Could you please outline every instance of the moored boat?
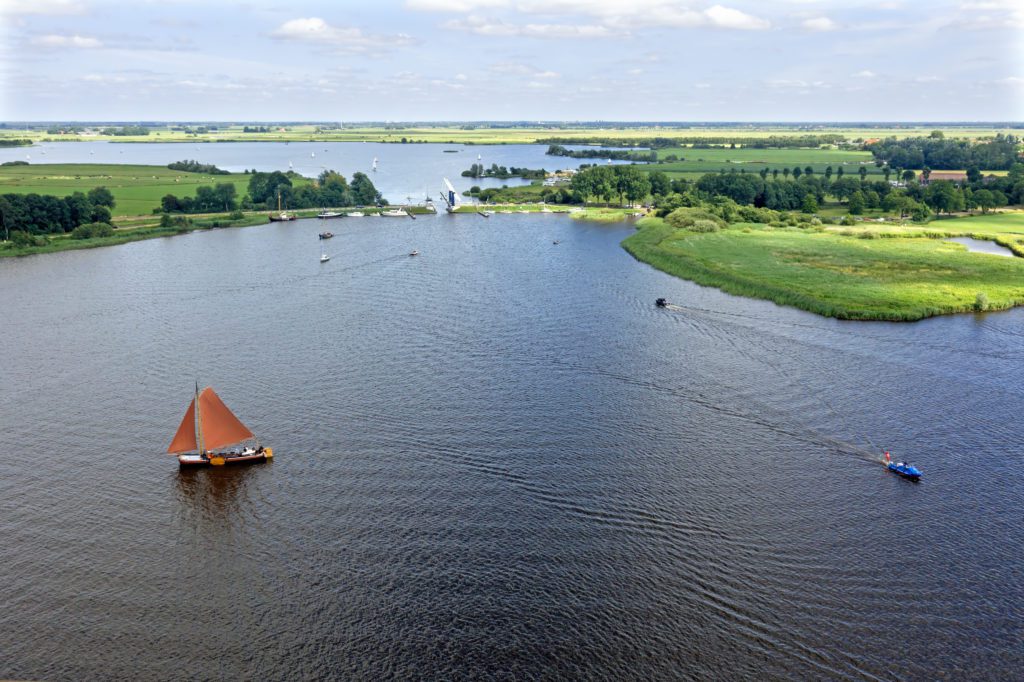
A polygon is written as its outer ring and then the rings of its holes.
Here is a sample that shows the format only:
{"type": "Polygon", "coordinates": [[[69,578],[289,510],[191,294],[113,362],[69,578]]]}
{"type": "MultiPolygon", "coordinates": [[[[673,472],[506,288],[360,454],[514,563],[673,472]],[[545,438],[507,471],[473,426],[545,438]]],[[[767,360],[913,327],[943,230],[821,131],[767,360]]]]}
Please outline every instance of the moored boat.
{"type": "Polygon", "coordinates": [[[196,383],[195,394],[168,449],[167,453],[177,455],[180,466],[218,466],[228,464],[264,461],[273,458],[272,449],[263,447],[248,428],[228,408],[210,386],[200,392],[196,383]]]}
{"type": "Polygon", "coordinates": [[[333,237],[333,233],[329,231],[325,231],[318,234],[319,239],[329,239],[333,237]]]}
{"type": "Polygon", "coordinates": [[[317,217],[319,219],[330,219],[343,217],[347,214],[340,212],[327,211],[325,210],[318,214],[317,217]]]}
{"type": "Polygon", "coordinates": [[[380,215],[383,217],[408,217],[407,212],[403,209],[397,208],[399,209],[389,209],[381,211],[380,215]]]}

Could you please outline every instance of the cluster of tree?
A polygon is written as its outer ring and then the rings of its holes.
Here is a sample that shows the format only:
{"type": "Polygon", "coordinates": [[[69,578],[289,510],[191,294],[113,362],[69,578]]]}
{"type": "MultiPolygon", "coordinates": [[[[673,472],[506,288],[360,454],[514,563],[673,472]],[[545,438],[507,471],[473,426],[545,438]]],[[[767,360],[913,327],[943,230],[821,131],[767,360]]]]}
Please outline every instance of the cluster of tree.
{"type": "Polygon", "coordinates": [[[111,192],[104,187],[97,187],[86,193],[78,192],[62,198],[50,195],[28,194],[5,194],[0,197],[0,218],[5,229],[10,232],[22,232],[29,235],[69,233],[80,225],[91,223],[111,223],[111,210],[116,204],[111,192]]]}
{"type": "Polygon", "coordinates": [[[548,173],[543,169],[535,169],[512,167],[508,168],[494,164],[488,169],[482,164],[473,163],[469,169],[461,173],[462,177],[507,179],[513,177],[520,177],[526,179],[544,179],[548,173]]]}
{"type": "Polygon", "coordinates": [[[1020,139],[1012,135],[997,134],[993,139],[976,143],[966,140],[945,139],[941,134],[926,138],[886,139],[864,147],[875,156],[876,161],[895,167],[917,169],[961,169],[973,167],[990,170],[1006,170],[1019,161],[1018,148],[1020,139]]]}
{"type": "Polygon", "coordinates": [[[696,148],[709,148],[713,146],[741,146],[761,149],[770,148],[817,148],[823,145],[841,144],[847,140],[841,134],[802,134],[793,136],[773,135],[758,138],[725,136],[658,137],[638,139],[634,138],[592,137],[586,138],[565,138],[557,137],[538,139],[537,144],[561,145],[568,144],[584,144],[617,147],[637,147],[653,149],[660,149],[692,145],[696,148]]]}
{"type": "Polygon", "coordinates": [[[239,209],[277,209],[279,196],[281,206],[292,209],[365,205],[383,205],[387,204],[368,176],[358,172],[354,174],[351,183],[334,170],[326,170],[319,175],[315,182],[296,187],[292,180],[298,177],[294,172],[285,173],[278,171],[268,173],[252,170],[246,194],[239,202],[236,187],[230,183],[221,183],[212,187],[198,186],[195,197],[178,197],[169,193],[161,201],[161,207],[155,212],[174,213],[198,213],[229,212],[239,209]]]}
{"type": "Polygon", "coordinates": [[[10,138],[6,139],[0,139],[0,147],[11,147],[30,146],[33,144],[31,139],[23,138],[10,138]]]}
{"type": "Polygon", "coordinates": [[[269,173],[253,172],[249,180],[247,202],[243,202],[245,207],[265,208],[270,209],[276,208],[279,194],[282,206],[293,208],[337,207],[359,205],[383,205],[387,204],[368,176],[360,172],[353,173],[351,182],[347,181],[344,176],[332,170],[324,170],[313,183],[294,187],[292,183],[293,173],[286,174],[279,171],[269,173]]]}
{"type": "Polygon", "coordinates": [[[127,125],[119,128],[113,127],[102,128],[101,132],[103,135],[114,136],[146,136],[150,134],[149,128],[143,126],[131,125],[127,125]]]}
{"type": "Polygon", "coordinates": [[[0,166],[27,166],[30,164],[26,161],[20,160],[16,160],[14,161],[9,161],[1,163],[0,162],[0,166]]]}
{"type": "Polygon", "coordinates": [[[236,186],[231,183],[219,183],[212,187],[206,186],[198,186],[195,197],[178,197],[172,194],[165,195],[161,201],[161,208],[155,212],[174,213],[199,213],[228,212],[238,209],[236,186]]]}
{"type": "Polygon", "coordinates": [[[657,152],[653,151],[645,152],[626,150],[592,149],[572,150],[557,144],[552,144],[545,153],[549,155],[577,158],[597,158],[613,160],[620,160],[638,162],[657,162],[657,152]]]}
{"type": "Polygon", "coordinates": [[[649,175],[636,166],[594,166],[581,170],[574,175],[570,185],[572,190],[585,201],[592,197],[598,197],[608,202],[617,197],[620,204],[627,200],[632,204],[644,199],[655,191],[664,191],[663,187],[654,187],[662,182],[662,178],[667,179],[664,173],[653,173],[649,175]],[[651,176],[656,176],[652,182],[651,176]]]}
{"type": "Polygon", "coordinates": [[[47,130],[47,134],[55,135],[56,134],[75,134],[83,132],[84,128],[80,126],[50,126],[47,130]]]}
{"type": "Polygon", "coordinates": [[[266,133],[270,132],[270,128],[266,126],[243,126],[243,133],[266,133]]]}
{"type": "Polygon", "coordinates": [[[203,164],[194,160],[184,160],[182,161],[174,162],[167,165],[167,169],[189,172],[210,174],[213,175],[226,175],[230,172],[218,168],[212,164],[203,164]]]}

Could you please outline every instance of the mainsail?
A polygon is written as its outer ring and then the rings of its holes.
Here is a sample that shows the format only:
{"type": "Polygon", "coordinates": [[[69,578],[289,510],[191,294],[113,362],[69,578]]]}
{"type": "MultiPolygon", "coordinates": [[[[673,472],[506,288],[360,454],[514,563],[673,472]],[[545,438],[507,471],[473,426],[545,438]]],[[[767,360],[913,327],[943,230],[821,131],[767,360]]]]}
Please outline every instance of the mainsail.
{"type": "Polygon", "coordinates": [[[230,410],[221,400],[211,387],[206,387],[198,397],[198,425],[196,411],[196,400],[191,401],[188,409],[168,449],[168,453],[174,454],[195,450],[207,451],[232,445],[255,437],[252,433],[230,410]],[[201,443],[197,442],[197,427],[202,439],[201,443]]]}
{"type": "Polygon", "coordinates": [[[448,179],[443,179],[445,190],[442,194],[442,198],[446,203],[449,211],[454,211],[460,205],[460,198],[458,193],[448,179]]]}

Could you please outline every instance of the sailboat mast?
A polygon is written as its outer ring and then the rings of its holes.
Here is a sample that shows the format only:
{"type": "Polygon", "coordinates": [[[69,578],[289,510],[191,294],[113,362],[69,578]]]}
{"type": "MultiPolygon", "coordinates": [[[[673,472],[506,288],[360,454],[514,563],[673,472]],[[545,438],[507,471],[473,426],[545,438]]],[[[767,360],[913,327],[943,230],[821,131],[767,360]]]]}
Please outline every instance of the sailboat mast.
{"type": "Polygon", "coordinates": [[[198,386],[198,382],[195,383],[195,397],[194,401],[195,409],[196,431],[196,441],[200,455],[205,454],[205,450],[203,442],[202,427],[202,423],[200,414],[200,410],[198,386]]]}

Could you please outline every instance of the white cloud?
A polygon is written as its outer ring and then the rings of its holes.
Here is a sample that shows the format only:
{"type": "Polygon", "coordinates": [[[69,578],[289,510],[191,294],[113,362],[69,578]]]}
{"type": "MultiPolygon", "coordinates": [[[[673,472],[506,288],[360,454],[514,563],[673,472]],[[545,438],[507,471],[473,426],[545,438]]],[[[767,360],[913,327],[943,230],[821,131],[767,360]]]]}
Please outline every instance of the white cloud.
{"type": "Polygon", "coordinates": [[[814,18],[807,19],[800,23],[805,30],[816,32],[824,32],[836,30],[838,26],[835,21],[823,16],[814,18]]]}
{"type": "Polygon", "coordinates": [[[455,79],[461,81],[465,81],[467,80],[467,76],[462,73],[458,73],[460,74],[456,74],[455,79]]]}
{"type": "Polygon", "coordinates": [[[80,14],[84,12],[84,4],[75,0],[0,0],[0,16],[7,15],[57,15],[80,14]]]}
{"type": "Polygon", "coordinates": [[[514,24],[501,21],[493,21],[481,17],[471,16],[463,20],[452,20],[444,24],[445,28],[467,31],[484,36],[511,36],[554,39],[577,38],[597,38],[609,36],[612,32],[605,26],[585,24],[581,25],[555,24],[514,24]]]}
{"type": "Polygon", "coordinates": [[[416,10],[468,14],[464,19],[451,20],[444,25],[448,28],[471,31],[480,35],[565,38],[574,37],[600,37],[640,28],[682,28],[706,26],[742,30],[761,30],[770,28],[771,22],[730,7],[715,5],[701,11],[690,8],[674,0],[407,0],[406,7],[416,10]],[[541,15],[547,18],[566,17],[567,23],[516,22],[524,15],[541,15]],[[507,10],[501,17],[480,15],[480,10],[507,10]]]}
{"type": "Polygon", "coordinates": [[[918,83],[927,83],[940,82],[944,79],[938,76],[930,75],[928,76],[920,76],[915,78],[914,81],[918,83]]]}
{"type": "Polygon", "coordinates": [[[39,36],[32,39],[32,44],[49,48],[62,48],[67,47],[88,49],[92,49],[102,47],[102,42],[95,38],[76,35],[69,36],[54,34],[39,36]]]}
{"type": "Polygon", "coordinates": [[[281,40],[309,43],[331,47],[340,51],[353,52],[364,52],[374,48],[384,48],[407,45],[413,42],[410,36],[402,34],[388,36],[364,34],[360,28],[331,25],[319,17],[292,19],[284,23],[271,33],[272,37],[281,40]]]}
{"type": "Polygon", "coordinates": [[[851,73],[851,77],[856,78],[863,78],[867,79],[876,77],[876,73],[870,70],[865,69],[852,74],[851,73]]]}
{"type": "Polygon", "coordinates": [[[709,89],[711,88],[711,84],[707,83],[696,83],[694,87],[698,89],[709,89]]]}
{"type": "Polygon", "coordinates": [[[1024,78],[1015,76],[1012,76],[997,80],[996,82],[1000,84],[1019,87],[1024,85],[1024,78]]]}
{"type": "Polygon", "coordinates": [[[745,30],[767,30],[771,25],[769,21],[758,18],[735,9],[724,7],[720,5],[715,5],[705,10],[703,14],[709,19],[712,25],[722,28],[745,30]]]}

